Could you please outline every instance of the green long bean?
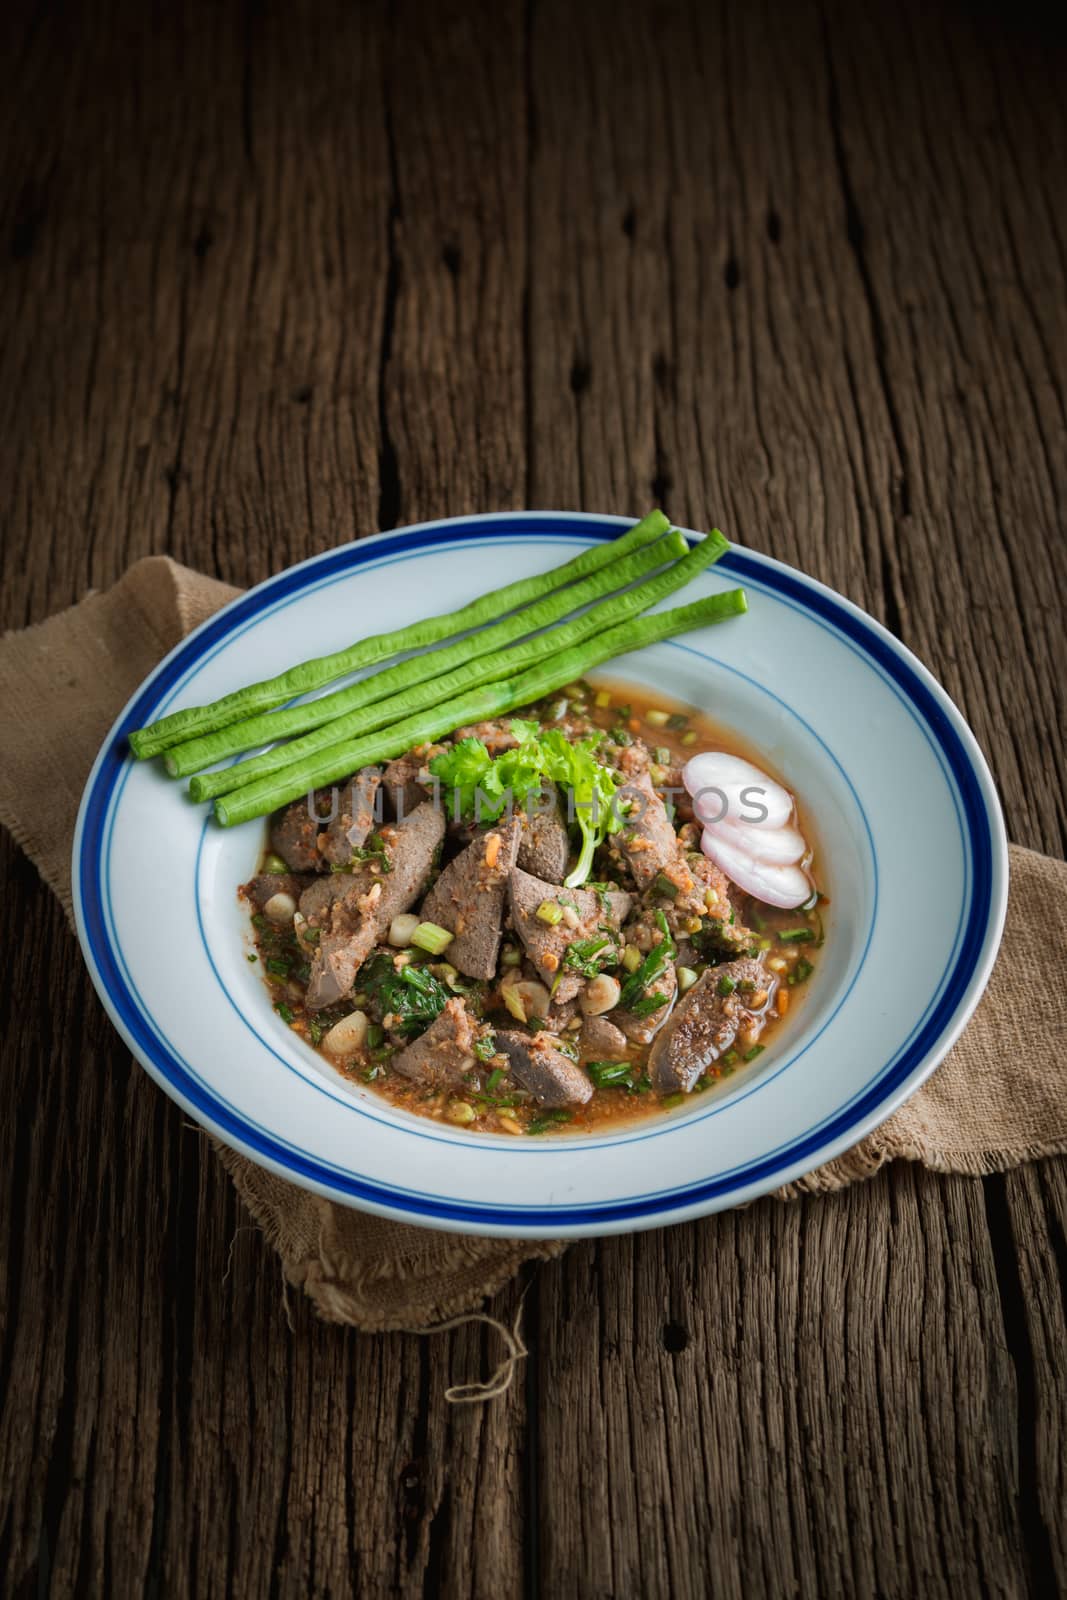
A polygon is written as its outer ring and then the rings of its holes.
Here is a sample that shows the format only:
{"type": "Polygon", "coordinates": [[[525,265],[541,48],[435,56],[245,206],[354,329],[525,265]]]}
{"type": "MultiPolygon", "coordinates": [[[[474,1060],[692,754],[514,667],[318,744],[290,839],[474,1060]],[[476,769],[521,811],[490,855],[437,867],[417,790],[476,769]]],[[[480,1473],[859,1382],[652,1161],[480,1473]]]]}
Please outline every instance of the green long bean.
{"type": "Polygon", "coordinates": [[[521,579],[484,595],[453,612],[417,622],[400,629],[362,639],[340,651],[303,662],[277,676],[239,689],[208,705],[184,708],[128,735],[134,756],[145,760],[187,739],[215,731],[317,689],[344,675],[406,651],[423,648],[490,621],[592,573],[669,532],[670,525],[663,513],[656,509],[616,540],[599,542],[562,565],[538,576],[521,579]]]}
{"type": "MultiPolygon", "coordinates": [[[[547,657],[646,610],[679,589],[723,554],[729,544],[716,529],[669,569],[542,634],[473,661],[464,660],[464,649],[446,650],[418,660],[438,661],[440,667],[421,682],[368,705],[357,705],[355,709],[289,743],[280,745],[238,764],[195,776],[188,787],[193,800],[202,801],[227,793],[342,740],[373,731],[484,683],[509,677],[547,657]]],[[[391,669],[378,677],[393,677],[391,669]]],[[[348,698],[349,690],[334,698],[348,698]]]]}
{"type": "Polygon", "coordinates": [[[266,814],[318,787],[344,779],[362,766],[393,758],[411,748],[446,735],[459,726],[515,710],[557,690],[615,655],[635,650],[675,634],[741,614],[747,609],[743,589],[722,592],[685,606],[622,623],[573,648],[559,652],[516,677],[480,686],[426,712],[420,712],[369,737],[328,746],[310,759],[298,762],[215,801],[215,816],[222,826],[233,826],[266,814]]]}
{"type": "Polygon", "coordinates": [[[164,763],[171,776],[186,776],[238,752],[260,746],[292,734],[311,731],[427,679],[449,672],[454,666],[487,656],[536,630],[558,622],[570,612],[644,576],[687,552],[682,534],[672,531],[667,538],[644,546],[609,566],[478,632],[424,654],[411,656],[350,686],[310,702],[269,712],[172,748],[164,755],[164,763]]]}

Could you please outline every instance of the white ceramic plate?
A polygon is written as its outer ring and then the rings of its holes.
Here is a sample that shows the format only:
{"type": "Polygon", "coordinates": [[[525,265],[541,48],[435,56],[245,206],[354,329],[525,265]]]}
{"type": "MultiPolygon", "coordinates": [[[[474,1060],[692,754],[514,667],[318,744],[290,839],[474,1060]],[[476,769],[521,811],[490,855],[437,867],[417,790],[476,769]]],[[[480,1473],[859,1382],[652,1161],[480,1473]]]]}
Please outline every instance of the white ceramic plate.
{"type": "Polygon", "coordinates": [[[262,1165],[339,1202],[424,1225],[476,1233],[539,1236],[585,1235],[656,1226],[740,1203],[804,1173],[856,1143],[919,1086],[959,1035],[986,983],[1001,935],[1007,888],[1006,843],[995,790],[978,746],[956,708],[921,664],[857,607],[788,567],[736,549],[671,605],[743,582],[749,598],[748,616],[609,664],[610,676],[655,686],[742,730],[800,797],[819,829],[821,880],[833,899],[832,930],[805,998],[763,1055],[722,1089],[615,1134],[528,1139],[468,1134],[403,1113],[336,1074],[275,1016],[256,968],[246,961],[247,922],[235,889],[252,874],[264,835],[261,823],[223,832],[155,764],[137,765],[126,756],[125,732],[177,707],[200,703],[357,637],[456,607],[491,587],[550,567],[628,525],[622,518],[525,512],[425,524],[346,546],[288,570],[241,597],[178,646],[131,699],[104,744],[84,792],[74,846],[74,897],[79,935],[94,982],[113,1021],[149,1074],[200,1123],[262,1165]]]}

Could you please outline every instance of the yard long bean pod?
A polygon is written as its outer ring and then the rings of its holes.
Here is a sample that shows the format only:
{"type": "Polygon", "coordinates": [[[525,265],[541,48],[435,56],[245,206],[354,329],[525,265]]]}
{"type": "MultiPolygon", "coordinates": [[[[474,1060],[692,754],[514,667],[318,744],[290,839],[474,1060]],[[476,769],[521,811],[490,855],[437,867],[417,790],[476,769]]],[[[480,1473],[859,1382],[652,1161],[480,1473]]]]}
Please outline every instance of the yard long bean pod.
{"type": "MultiPolygon", "coordinates": [[[[677,591],[724,553],[729,544],[716,529],[671,567],[572,619],[523,642],[470,661],[467,640],[456,647],[413,658],[367,682],[389,679],[399,691],[368,705],[357,692],[362,684],[331,698],[341,707],[354,701],[356,707],[288,744],[282,744],[244,762],[194,777],[189,786],[193,800],[212,799],[304,759],[311,759],[318,750],[402,720],[480,685],[507,678],[640,613],[677,591]],[[418,667],[423,679],[407,688],[404,669],[418,667]]],[[[622,564],[615,573],[622,580],[622,564]]],[[[640,562],[641,553],[629,561],[640,562]]],[[[264,743],[265,734],[253,742],[264,743]]]]}
{"type": "MultiPolygon", "coordinates": [[[[175,777],[186,776],[238,752],[315,729],[330,731],[324,726],[426,680],[433,680],[460,665],[482,659],[535,631],[558,622],[574,609],[600,599],[686,553],[683,535],[673,531],[664,539],[652,542],[580,581],[451,644],[406,659],[334,693],[306,703],[265,713],[172,748],[163,756],[167,771],[175,777]]],[[[493,674],[484,672],[468,682],[487,681],[493,674]]],[[[367,727],[382,725],[371,721],[367,727]]]]}
{"type": "Polygon", "coordinates": [[[344,675],[410,650],[422,649],[454,635],[498,619],[504,613],[533,602],[567,584],[591,574],[668,532],[670,525],[661,511],[653,511],[618,539],[595,544],[566,563],[543,574],[520,580],[488,593],[453,612],[361,640],[340,651],[308,660],[273,678],[239,689],[208,705],[185,708],[160,719],[145,728],[130,732],[129,743],[135,756],[144,760],[186,740],[215,731],[326,685],[344,675]]]}
{"type": "Polygon", "coordinates": [[[365,738],[330,745],[313,755],[215,801],[215,815],[222,826],[233,826],[266,814],[315,788],[342,780],[361,766],[387,760],[419,744],[430,742],[466,723],[508,713],[557,690],[612,657],[680,633],[739,615],[747,609],[743,590],[737,589],[720,593],[682,607],[622,623],[570,649],[557,652],[519,676],[478,687],[365,738]]]}

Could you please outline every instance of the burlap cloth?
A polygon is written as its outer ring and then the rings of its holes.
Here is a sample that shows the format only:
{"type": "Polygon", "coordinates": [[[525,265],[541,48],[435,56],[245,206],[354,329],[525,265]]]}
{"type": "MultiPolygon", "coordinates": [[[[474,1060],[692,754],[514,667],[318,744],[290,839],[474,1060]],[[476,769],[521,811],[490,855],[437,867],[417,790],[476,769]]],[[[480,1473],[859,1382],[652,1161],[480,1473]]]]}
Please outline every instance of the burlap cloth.
{"type": "MultiPolygon", "coordinates": [[[[835,1189],[873,1174],[890,1158],[917,1160],[938,1171],[984,1174],[1067,1149],[1067,865],[1012,846],[1012,885],[1004,945],[990,987],[965,1035],[930,1081],[902,1108],[851,1152],[778,1193],[782,1198],[835,1189]]],[[[36,626],[0,640],[0,675],[4,760],[0,778],[0,817],[71,915],[70,845],[81,791],[96,752],[121,706],[166,651],[238,592],[159,556],[137,562],[117,585],[36,626]]],[[[217,1143],[215,1147],[241,1197],[279,1256],[288,1281],[303,1288],[323,1317],[369,1330],[422,1329],[468,1310],[507,1281],[525,1260],[559,1254],[562,1243],[468,1238],[397,1224],[331,1204],[285,1182],[217,1143]]]]}

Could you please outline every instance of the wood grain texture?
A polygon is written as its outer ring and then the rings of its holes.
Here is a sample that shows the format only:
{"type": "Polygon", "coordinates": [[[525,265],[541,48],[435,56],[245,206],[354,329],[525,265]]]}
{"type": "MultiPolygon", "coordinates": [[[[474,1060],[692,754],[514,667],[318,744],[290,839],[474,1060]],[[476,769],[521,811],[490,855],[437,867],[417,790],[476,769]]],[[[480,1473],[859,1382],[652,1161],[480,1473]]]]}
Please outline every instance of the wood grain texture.
{"type": "MultiPolygon", "coordinates": [[[[2,625],[35,621],[158,550],[243,584],[337,541],[401,521],[528,504],[639,512],[651,501],[805,567],[883,618],[943,678],[990,755],[1014,839],[1064,854],[1067,134],[1060,91],[1067,45],[1026,8],[585,3],[207,7],[155,11],[110,4],[6,8],[0,22],[0,272],[2,625]]],[[[526,1379],[493,1408],[451,1410],[443,1389],[497,1358],[478,1328],[423,1341],[322,1328],[291,1295],[200,1138],[132,1063],[104,1020],[56,906],[5,838],[1,911],[11,981],[0,990],[0,1581],[8,1594],[1028,1595],[1067,1585],[1067,1162],[1051,1162],[980,1183],[900,1169],[842,1195],[738,1212],[662,1233],[582,1245],[528,1279],[526,1379]]],[[[524,1285],[513,1285],[493,1308],[510,1319],[524,1285]]]]}

